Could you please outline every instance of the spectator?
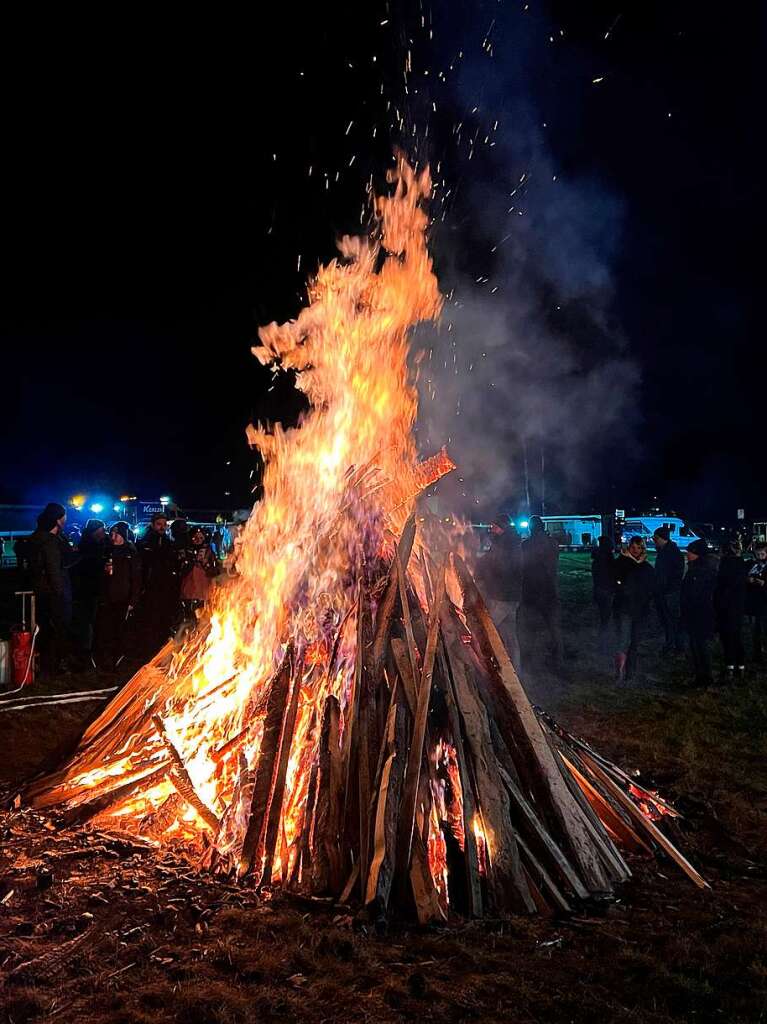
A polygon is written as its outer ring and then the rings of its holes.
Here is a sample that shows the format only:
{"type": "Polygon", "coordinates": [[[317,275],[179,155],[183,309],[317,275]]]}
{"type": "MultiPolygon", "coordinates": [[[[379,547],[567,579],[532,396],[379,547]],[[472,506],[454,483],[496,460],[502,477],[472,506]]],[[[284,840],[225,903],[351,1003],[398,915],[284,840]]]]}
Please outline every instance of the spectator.
{"type": "Polygon", "coordinates": [[[640,536],[633,536],[615,563],[615,581],[614,616],[616,635],[616,652],[615,659],[616,681],[621,683],[630,681],[636,674],[640,649],[647,617],[655,588],[654,570],[648,562],[645,542],[640,536]]]}
{"type": "Polygon", "coordinates": [[[70,658],[70,631],[72,619],[72,591],[69,571],[76,558],[63,534],[63,529],[66,522],[66,509],[57,503],[49,503],[38,517],[37,528],[30,538],[26,550],[29,559],[31,582],[36,598],[36,614],[40,629],[40,649],[43,670],[52,674],[71,671],[70,658]]]}
{"type": "Polygon", "coordinates": [[[754,559],[746,565],[748,570],[745,609],[745,613],[752,618],[753,660],[755,664],[760,665],[764,663],[764,654],[763,647],[765,635],[767,631],[767,542],[757,542],[752,548],[754,559]]]}
{"type": "Polygon", "coordinates": [[[194,621],[196,611],[204,606],[207,600],[212,580],[219,573],[219,564],[210,542],[202,528],[198,526],[189,530],[189,546],[186,550],[185,567],[181,583],[181,598],[185,621],[194,621]]]}
{"type": "Polygon", "coordinates": [[[164,514],[158,513],[152,516],[149,528],[139,546],[142,565],[142,596],[140,606],[140,616],[145,656],[152,657],[170,637],[177,623],[179,610],[179,551],[167,533],[168,521],[164,514]]]}
{"type": "Polygon", "coordinates": [[[141,558],[132,540],[132,534],[127,523],[120,521],[111,526],[109,537],[109,545],[103,565],[99,600],[96,618],[94,650],[96,665],[109,673],[115,670],[125,654],[126,627],[129,616],[137,604],[141,588],[142,577],[141,558]]]}
{"type": "Polygon", "coordinates": [[[670,529],[666,526],[662,526],[654,531],[653,537],[656,548],[655,575],[655,605],[665,637],[665,644],[661,653],[668,655],[673,652],[680,653],[682,649],[681,639],[679,635],[679,608],[681,584],[684,573],[684,556],[674,541],[670,539],[670,529]]]}
{"type": "Polygon", "coordinates": [[[714,596],[716,585],[716,569],[711,560],[706,542],[700,538],[689,545],[686,551],[688,565],[686,574],[682,582],[680,600],[681,624],[688,636],[694,676],[694,686],[709,686],[713,683],[711,667],[710,641],[715,629],[714,596]]]}
{"type": "Polygon", "coordinates": [[[748,567],[742,558],[742,550],[740,540],[736,538],[725,543],[722,549],[714,596],[716,619],[725,662],[724,681],[732,682],[737,674],[742,676],[745,662],[742,629],[747,587],[748,567]]]}
{"type": "Polygon", "coordinates": [[[562,649],[558,571],[559,544],[547,534],[542,520],[538,515],[530,518],[530,537],[522,543],[522,605],[528,615],[531,611],[542,618],[550,637],[555,663],[559,668],[562,661],[562,649]]]}
{"type": "Polygon", "coordinates": [[[108,543],[104,521],[98,519],[88,519],[81,536],[78,549],[79,559],[72,572],[73,604],[73,633],[80,655],[89,663],[93,664],[93,641],[97,606],[102,584],[104,565],[108,543]]]}
{"type": "Polygon", "coordinates": [[[608,652],[610,627],[613,613],[613,605],[616,587],[615,564],[612,541],[608,536],[603,535],[598,538],[597,548],[592,551],[591,558],[591,568],[593,588],[593,598],[598,610],[600,626],[599,632],[600,642],[600,649],[603,654],[608,652]]]}
{"type": "Polygon", "coordinates": [[[517,671],[521,672],[518,632],[518,613],[522,590],[521,539],[505,514],[498,514],[490,526],[491,548],[479,561],[478,572],[483,593],[488,600],[488,605],[495,624],[507,649],[510,658],[517,671]]]}

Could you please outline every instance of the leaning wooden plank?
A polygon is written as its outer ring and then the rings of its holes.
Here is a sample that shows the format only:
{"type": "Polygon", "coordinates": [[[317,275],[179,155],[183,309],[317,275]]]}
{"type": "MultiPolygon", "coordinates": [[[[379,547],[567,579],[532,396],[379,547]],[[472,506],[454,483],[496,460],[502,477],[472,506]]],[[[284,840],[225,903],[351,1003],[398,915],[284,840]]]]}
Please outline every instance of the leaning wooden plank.
{"type": "Polygon", "coordinates": [[[397,547],[397,556],[393,559],[384,593],[376,612],[376,621],[371,664],[374,680],[377,681],[383,668],[391,625],[399,595],[399,585],[398,562],[406,569],[410,556],[415,535],[415,518],[412,514],[407,521],[397,547]]]}
{"type": "Polygon", "coordinates": [[[152,720],[171,758],[172,764],[168,777],[181,797],[191,806],[210,829],[216,834],[220,824],[218,816],[206,805],[197,792],[187,770],[182,758],[168,734],[163,721],[159,715],[153,715],[152,720]]]}
{"type": "Polygon", "coordinates": [[[375,767],[376,746],[374,732],[374,696],[370,674],[366,659],[366,646],[369,640],[369,619],[368,602],[362,598],[360,612],[357,653],[359,701],[357,707],[358,746],[359,824],[360,876],[363,896],[370,862],[372,777],[375,767]]]}
{"type": "Polygon", "coordinates": [[[488,840],[486,847],[488,886],[492,903],[500,912],[511,908],[534,913],[535,905],[523,875],[514,832],[511,826],[511,808],[509,795],[502,778],[492,742],[488,715],[475,684],[462,657],[461,644],[448,604],[442,611],[441,621],[443,638],[450,656],[450,667],[456,706],[461,719],[461,733],[466,741],[470,773],[477,802],[477,809],[483,832],[488,840]]]}
{"type": "Polygon", "coordinates": [[[79,804],[74,808],[65,812],[64,819],[67,825],[81,824],[130,798],[140,791],[146,792],[165,778],[170,767],[170,761],[164,761],[154,769],[141,775],[132,777],[129,781],[100,795],[94,799],[79,804]]]}
{"type": "Polygon", "coordinates": [[[575,782],[580,788],[591,805],[602,823],[617,840],[636,852],[651,853],[650,848],[616,811],[608,801],[565,754],[560,751],[560,756],[575,782]]]}
{"type": "Polygon", "coordinates": [[[413,835],[410,867],[408,872],[419,924],[425,925],[435,921],[444,921],[446,917],[435,888],[428,860],[428,852],[419,832],[416,830],[413,835]]]}
{"type": "Polygon", "coordinates": [[[248,823],[239,859],[239,874],[244,874],[252,870],[261,841],[270,802],[284,719],[287,705],[292,668],[292,649],[289,645],[285,653],[281,666],[273,678],[269,693],[248,818],[248,823]]]}
{"type": "Polygon", "coordinates": [[[406,714],[401,698],[392,702],[387,720],[386,747],[387,756],[383,766],[377,800],[372,861],[368,877],[365,898],[366,904],[375,903],[380,913],[385,913],[388,906],[396,865],[397,828],[407,745],[407,731],[406,714]]]}
{"type": "Polygon", "coordinates": [[[464,841],[464,855],[469,914],[474,917],[482,917],[482,895],[477,846],[473,825],[476,813],[476,802],[472,778],[466,758],[467,754],[461,722],[456,700],[452,669],[443,636],[441,636],[438,652],[438,657],[441,667],[441,678],[459,773],[461,788],[461,806],[464,841]]]}
{"type": "Polygon", "coordinates": [[[570,792],[490,615],[469,571],[461,559],[455,555],[455,566],[464,596],[464,609],[491,671],[490,677],[497,685],[498,697],[509,705],[509,723],[514,731],[514,740],[521,753],[536,801],[543,810],[546,821],[550,828],[556,821],[564,834],[583,878],[593,892],[609,892],[616,878],[594,845],[583,810],[570,792]]]}
{"type": "Polygon", "coordinates": [[[686,859],[656,826],[603,770],[598,764],[585,753],[581,751],[581,758],[600,783],[605,786],[638,824],[647,831],[650,835],[661,847],[679,866],[698,887],[709,890],[711,887],[686,859]]]}
{"type": "Polygon", "coordinates": [[[339,744],[340,706],[336,697],[329,695],[325,701],[321,727],[313,835],[313,847],[311,865],[312,891],[318,894],[340,891],[342,864],[339,843],[340,803],[341,799],[340,784],[339,744]]]}
{"type": "Polygon", "coordinates": [[[548,893],[550,898],[560,910],[570,913],[572,908],[546,869],[535,856],[525,840],[518,834],[517,839],[525,861],[528,872],[532,874],[539,885],[543,885],[548,893]]]}
{"type": "Polygon", "coordinates": [[[402,802],[402,817],[400,825],[400,837],[397,861],[406,869],[410,862],[411,845],[415,820],[417,798],[430,698],[432,687],[432,679],[439,629],[439,612],[444,592],[444,565],[441,570],[434,602],[430,614],[429,629],[417,697],[417,705],[406,772],[402,802]]]}
{"type": "Polygon", "coordinates": [[[303,661],[299,658],[299,663],[293,672],[292,693],[284,720],[279,756],[265,833],[263,871],[256,883],[269,885],[271,881],[273,860],[279,831],[290,752],[294,734],[303,673],[303,661]]]}

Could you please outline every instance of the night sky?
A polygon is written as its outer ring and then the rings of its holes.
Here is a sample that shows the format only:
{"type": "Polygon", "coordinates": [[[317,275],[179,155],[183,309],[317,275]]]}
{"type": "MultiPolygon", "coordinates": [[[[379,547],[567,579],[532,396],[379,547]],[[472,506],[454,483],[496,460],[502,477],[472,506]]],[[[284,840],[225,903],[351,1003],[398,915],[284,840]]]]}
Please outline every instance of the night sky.
{"type": "MultiPolygon", "coordinates": [[[[2,341],[3,429],[0,502],[63,500],[76,491],[173,496],[186,505],[244,506],[259,467],[243,439],[250,418],[293,420],[301,407],[288,379],[275,386],[249,353],[258,324],[297,314],[307,273],[334,255],[334,238],[367,224],[367,180],[382,184],[394,143],[439,169],[433,241],[436,266],[446,288],[478,317],[498,317],[533,355],[513,380],[500,370],[493,384],[503,403],[529,409],[530,434],[511,417],[506,430],[489,429],[489,444],[509,468],[506,493],[491,492],[476,462],[469,499],[519,505],[521,443],[547,452],[549,511],[663,505],[698,521],[764,515],[761,351],[756,322],[757,141],[762,121],[757,105],[758,9],[684,3],[609,4],[458,2],[319,4],[311,15],[287,4],[284,17],[127,13],[122,18],[6,23],[3,35],[2,341]],[[546,436],[551,381],[565,395],[585,393],[604,414],[564,444],[546,436]],[[546,364],[547,350],[570,367],[564,378],[546,364]],[[521,177],[519,196],[505,200],[521,177]]],[[[471,401],[472,378],[460,378],[465,402],[471,401]]]]}

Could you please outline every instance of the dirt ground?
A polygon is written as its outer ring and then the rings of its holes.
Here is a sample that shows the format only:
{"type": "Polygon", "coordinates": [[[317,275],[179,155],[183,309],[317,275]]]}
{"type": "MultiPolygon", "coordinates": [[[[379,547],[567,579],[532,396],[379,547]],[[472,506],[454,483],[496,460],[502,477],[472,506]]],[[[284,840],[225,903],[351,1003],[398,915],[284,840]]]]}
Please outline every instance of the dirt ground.
{"type": "MultiPolygon", "coordinates": [[[[397,926],[380,935],[348,907],[275,895],[258,899],[251,891],[195,873],[181,850],[166,847],[161,853],[130,837],[93,828],[65,831],[56,820],[19,808],[0,814],[0,1020],[74,1022],[224,1024],[264,1021],[315,1022],[435,1020],[549,1022],[755,1022],[767,1017],[767,677],[762,673],[728,689],[687,690],[685,662],[662,663],[658,635],[650,635],[640,666],[642,678],[629,689],[614,689],[608,660],[598,654],[594,611],[590,603],[587,559],[573,554],[561,560],[566,667],[556,678],[546,669],[544,649],[528,633],[524,679],[532,699],[625,768],[637,769],[686,815],[674,839],[713,886],[703,894],[668,860],[630,862],[635,875],[612,902],[584,906],[572,917],[511,919],[422,930],[397,926]]],[[[0,714],[0,788],[11,799],[20,782],[60,762],[102,704],[89,703],[0,714]]],[[[48,692],[108,686],[104,679],[80,676],[47,683],[48,692]]]]}

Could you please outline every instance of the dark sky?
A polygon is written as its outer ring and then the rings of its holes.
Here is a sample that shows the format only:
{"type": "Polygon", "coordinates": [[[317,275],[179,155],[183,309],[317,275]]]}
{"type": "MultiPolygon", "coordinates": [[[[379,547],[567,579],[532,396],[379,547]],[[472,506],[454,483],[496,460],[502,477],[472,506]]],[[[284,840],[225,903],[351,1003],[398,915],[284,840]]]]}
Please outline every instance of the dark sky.
{"type": "Polygon", "coordinates": [[[761,125],[756,72],[760,34],[756,5],[730,9],[692,3],[600,4],[401,1],[321,5],[310,15],[289,4],[283,17],[125,15],[123,19],[7,23],[3,35],[3,177],[0,241],[3,303],[0,318],[4,420],[0,501],[40,501],[86,491],[171,494],[186,504],[244,504],[254,463],[243,440],[249,418],[291,417],[299,409],[288,380],[274,388],[249,351],[258,324],[297,313],[306,273],[333,255],[336,235],[359,228],[368,177],[381,181],[395,141],[442,166],[434,258],[446,281],[482,278],[532,293],[538,319],[562,316],[551,328],[589,356],[590,370],[618,343],[632,383],[622,410],[605,427],[604,452],[591,436],[589,470],[557,488],[563,503],[640,506],[654,497],[694,519],[731,518],[737,506],[764,514],[760,356],[756,320],[757,142],[761,125]],[[505,173],[533,172],[524,200],[525,228],[514,235],[513,262],[530,268],[525,276],[486,255],[497,226],[491,197],[505,173]],[[478,149],[497,116],[499,145],[469,155],[452,130],[459,121],[478,126],[478,149]],[[551,170],[567,189],[556,194],[537,185],[551,170]],[[412,72],[402,77],[409,49],[412,72]]]}

